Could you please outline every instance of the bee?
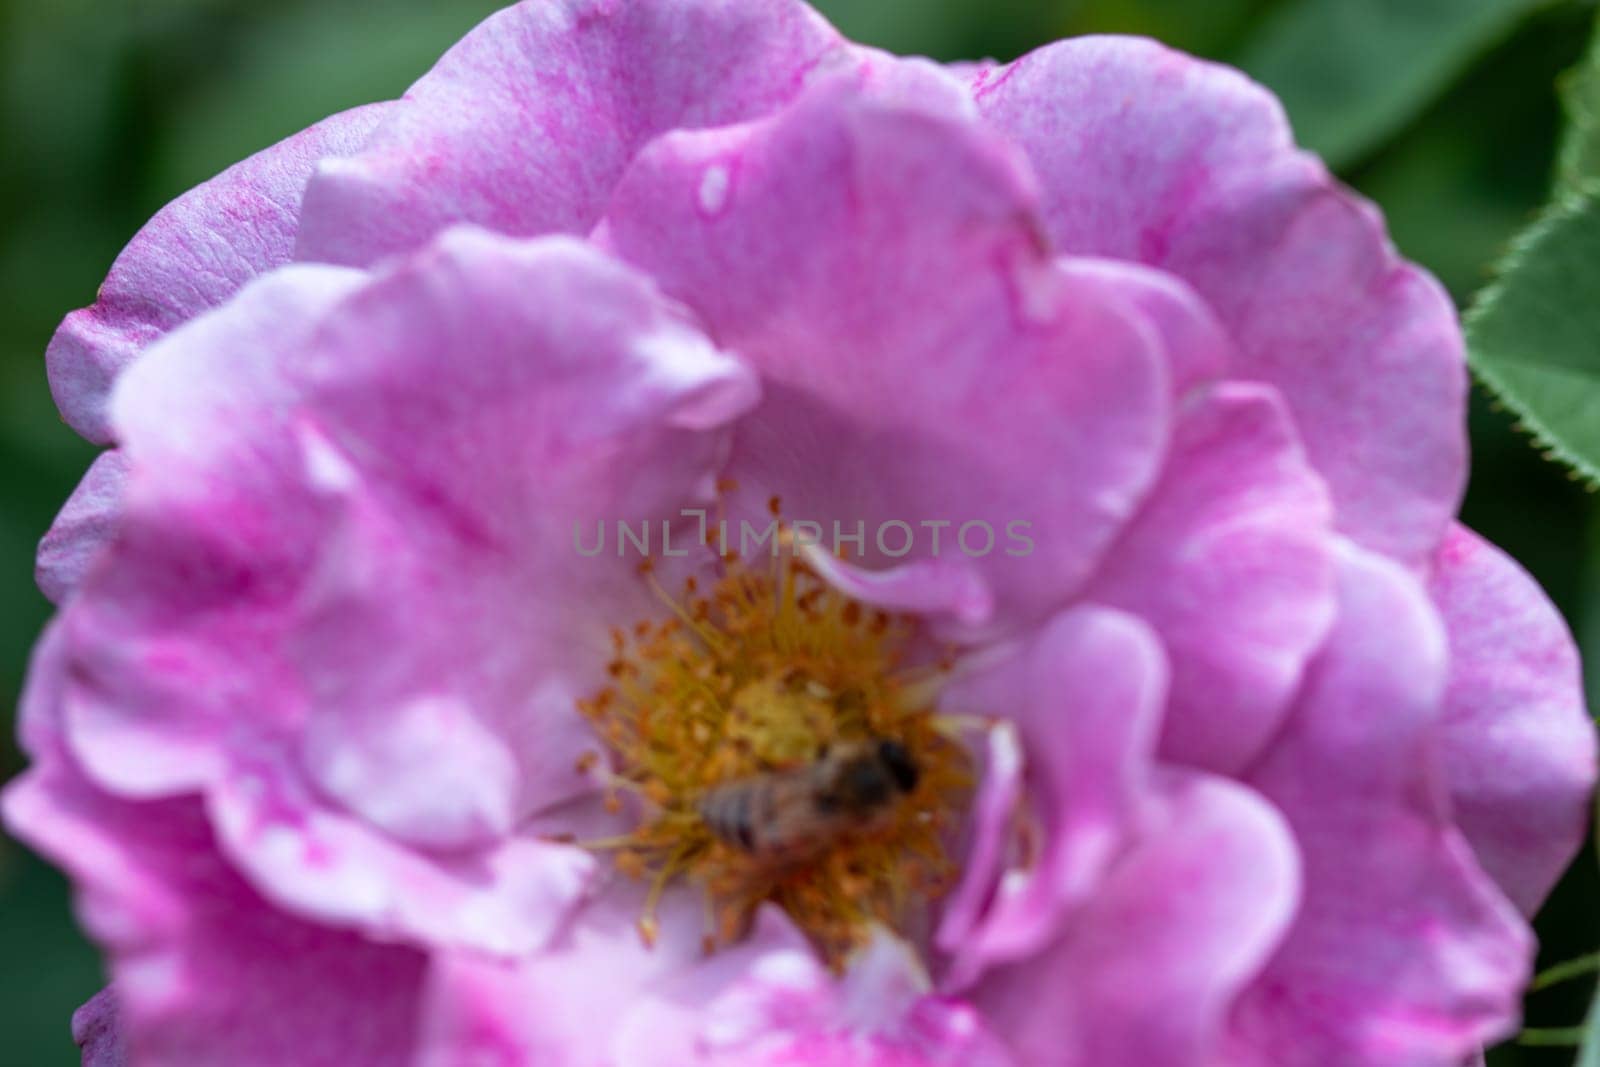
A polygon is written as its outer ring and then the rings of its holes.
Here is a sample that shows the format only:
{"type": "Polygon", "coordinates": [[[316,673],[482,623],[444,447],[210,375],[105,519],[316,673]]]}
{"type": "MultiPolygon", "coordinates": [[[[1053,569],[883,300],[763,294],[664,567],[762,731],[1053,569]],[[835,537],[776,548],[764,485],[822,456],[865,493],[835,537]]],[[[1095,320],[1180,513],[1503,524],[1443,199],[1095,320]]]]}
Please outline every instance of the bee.
{"type": "Polygon", "coordinates": [[[823,751],[814,762],[798,767],[735,780],[711,788],[698,799],[697,811],[716,839],[759,859],[780,864],[804,861],[824,852],[844,835],[880,828],[893,814],[899,802],[915,790],[921,772],[905,745],[892,740],[872,739],[839,744],[823,751]]]}

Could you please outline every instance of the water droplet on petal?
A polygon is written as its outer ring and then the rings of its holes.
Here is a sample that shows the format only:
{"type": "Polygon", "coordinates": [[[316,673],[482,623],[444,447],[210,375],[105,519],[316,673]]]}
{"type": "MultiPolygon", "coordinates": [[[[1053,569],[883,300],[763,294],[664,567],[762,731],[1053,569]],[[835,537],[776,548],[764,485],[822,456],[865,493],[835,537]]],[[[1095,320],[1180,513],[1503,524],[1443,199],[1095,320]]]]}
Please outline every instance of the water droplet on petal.
{"type": "Polygon", "coordinates": [[[727,166],[719,163],[708,167],[703,174],[698,194],[699,204],[703,212],[709,215],[719,214],[726,206],[730,187],[730,174],[727,166]]]}

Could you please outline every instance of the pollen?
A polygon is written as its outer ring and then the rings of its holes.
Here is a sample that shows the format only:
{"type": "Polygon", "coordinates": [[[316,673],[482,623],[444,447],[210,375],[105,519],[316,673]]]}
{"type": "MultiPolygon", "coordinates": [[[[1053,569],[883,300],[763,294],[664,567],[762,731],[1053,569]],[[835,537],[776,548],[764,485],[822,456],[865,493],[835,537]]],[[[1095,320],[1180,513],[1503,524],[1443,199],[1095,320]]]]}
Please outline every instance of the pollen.
{"type": "MultiPolygon", "coordinates": [[[[717,557],[715,575],[687,579],[675,595],[662,586],[652,565],[639,570],[666,606],[662,618],[613,629],[608,687],[578,703],[609,755],[611,772],[602,772],[608,809],[630,811],[637,825],[622,836],[586,844],[612,853],[618,870],[651,885],[638,929],[648,945],[657,937],[656,904],[669,885],[684,879],[705,893],[707,950],[739,940],[762,903],[775,903],[836,966],[866,939],[875,923],[909,933],[923,908],[950,888],[956,873],[947,853],[973,785],[967,752],[931,707],[949,660],[934,653],[913,620],[869,609],[830,588],[794,551],[786,532],[773,543],[781,550],[754,565],[729,552],[717,557]],[[797,856],[758,855],[718,834],[700,813],[707,793],[733,782],[755,787],[788,773],[789,780],[842,746],[887,743],[898,744],[917,768],[914,785],[878,818],[834,826],[820,846],[797,856]]],[[[590,753],[579,768],[593,772],[600,754],[590,753]]]]}

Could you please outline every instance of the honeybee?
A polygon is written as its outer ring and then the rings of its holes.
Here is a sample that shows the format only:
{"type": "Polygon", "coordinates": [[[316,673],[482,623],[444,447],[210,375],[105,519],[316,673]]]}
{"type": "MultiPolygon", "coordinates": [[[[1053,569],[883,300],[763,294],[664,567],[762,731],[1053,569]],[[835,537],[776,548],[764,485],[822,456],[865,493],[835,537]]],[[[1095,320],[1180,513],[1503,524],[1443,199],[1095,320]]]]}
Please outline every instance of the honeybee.
{"type": "Polygon", "coordinates": [[[915,790],[921,771],[905,745],[891,740],[871,739],[838,744],[824,751],[815,762],[799,767],[735,780],[710,789],[698,799],[697,810],[714,837],[754,857],[779,863],[803,861],[825,851],[842,836],[879,827],[891,816],[900,801],[915,790]]]}

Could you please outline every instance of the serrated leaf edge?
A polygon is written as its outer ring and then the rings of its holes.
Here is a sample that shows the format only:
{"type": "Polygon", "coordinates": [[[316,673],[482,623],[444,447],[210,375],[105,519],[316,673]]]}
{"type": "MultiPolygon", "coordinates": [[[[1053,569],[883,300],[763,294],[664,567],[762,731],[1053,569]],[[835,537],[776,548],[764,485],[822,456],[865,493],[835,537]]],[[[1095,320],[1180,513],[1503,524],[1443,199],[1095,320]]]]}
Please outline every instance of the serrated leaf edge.
{"type": "Polygon", "coordinates": [[[1472,340],[1475,323],[1492,313],[1501,297],[1508,278],[1528,252],[1558,225],[1579,212],[1600,205],[1600,182],[1590,181],[1558,193],[1530,224],[1515,236],[1493,270],[1493,280],[1482,288],[1462,317],[1463,331],[1467,342],[1468,364],[1474,377],[1493,399],[1509,408],[1516,416],[1515,429],[1532,437],[1542,457],[1567,467],[1570,476],[1583,482],[1590,493],[1600,490],[1600,468],[1568,448],[1554,431],[1542,421],[1532,406],[1491,369],[1478,360],[1472,340]]]}

